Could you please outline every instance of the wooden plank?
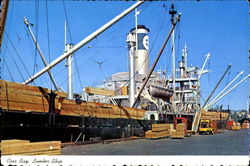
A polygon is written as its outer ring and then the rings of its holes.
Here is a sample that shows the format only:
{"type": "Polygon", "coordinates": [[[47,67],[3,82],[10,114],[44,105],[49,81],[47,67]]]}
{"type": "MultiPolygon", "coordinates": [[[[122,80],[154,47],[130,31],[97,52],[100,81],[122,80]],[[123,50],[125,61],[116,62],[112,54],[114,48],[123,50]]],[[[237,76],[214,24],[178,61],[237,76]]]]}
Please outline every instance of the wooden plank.
{"type": "Polygon", "coordinates": [[[101,88],[86,87],[85,88],[85,92],[89,94],[103,95],[106,96],[115,96],[115,91],[101,88]]]}
{"type": "Polygon", "coordinates": [[[150,130],[150,131],[145,132],[145,138],[160,138],[169,137],[170,135],[170,131],[161,131],[157,132],[153,131],[150,130]]]}
{"type": "MultiPolygon", "coordinates": [[[[50,91],[49,89],[45,88],[39,87],[28,85],[16,83],[5,81],[1,80],[0,83],[0,90],[3,94],[4,91],[6,94],[6,84],[4,83],[7,83],[7,91],[9,94],[12,93],[18,93],[30,95],[40,96],[44,96],[44,95],[49,93],[50,91]]],[[[67,97],[67,93],[58,91],[55,91],[53,92],[57,94],[56,98],[63,98],[67,97]]]]}
{"type": "Polygon", "coordinates": [[[70,101],[64,100],[67,102],[61,104],[61,109],[60,114],[63,115],[81,115],[93,117],[109,117],[113,115],[120,116],[117,118],[130,118],[134,117],[143,118],[144,116],[144,110],[136,109],[127,109],[127,107],[122,107],[125,109],[121,109],[117,106],[103,104],[103,105],[99,103],[98,104],[92,103],[83,103],[79,105],[73,104],[65,104],[68,103],[73,103],[70,101]],[[137,110],[138,112],[138,113],[136,112],[137,110]]]}
{"type": "Polygon", "coordinates": [[[173,124],[169,124],[165,123],[166,124],[152,124],[152,131],[165,131],[169,130],[173,128],[173,124]]]}
{"type": "Polygon", "coordinates": [[[27,140],[21,140],[17,139],[14,139],[10,140],[1,140],[1,145],[9,144],[20,143],[28,143],[31,141],[27,140]]]}
{"type": "Polygon", "coordinates": [[[182,131],[173,130],[172,132],[171,130],[170,137],[173,138],[184,138],[185,137],[185,133],[186,132],[182,131]]]}
{"type": "Polygon", "coordinates": [[[4,94],[0,94],[0,100],[6,101],[8,99],[10,101],[22,102],[27,103],[42,104],[48,104],[48,100],[44,97],[40,96],[32,96],[21,94],[10,94],[7,96],[4,94]]]}
{"type": "MultiPolygon", "coordinates": [[[[50,150],[46,151],[42,151],[30,152],[17,153],[7,154],[10,155],[61,155],[61,150],[50,150]]],[[[6,155],[5,153],[4,155],[6,155]]]]}
{"type": "Polygon", "coordinates": [[[15,144],[11,144],[1,147],[2,153],[4,155],[11,154],[26,153],[40,151],[45,151],[52,150],[61,149],[61,142],[59,141],[49,141],[45,142],[39,142],[29,143],[15,144]]]}
{"type": "Polygon", "coordinates": [[[1,148],[6,146],[7,145],[11,145],[9,144],[13,145],[27,143],[31,142],[28,140],[23,140],[13,139],[11,140],[1,140],[0,146],[0,150],[3,149],[1,148]]]}
{"type": "Polygon", "coordinates": [[[182,131],[186,130],[186,124],[184,123],[180,123],[176,125],[176,130],[178,131],[182,131]]]}
{"type": "Polygon", "coordinates": [[[48,105],[35,104],[31,103],[16,102],[10,101],[7,103],[7,101],[2,101],[0,102],[0,106],[3,110],[4,109],[16,110],[24,112],[28,111],[41,112],[48,112],[48,105]]]}

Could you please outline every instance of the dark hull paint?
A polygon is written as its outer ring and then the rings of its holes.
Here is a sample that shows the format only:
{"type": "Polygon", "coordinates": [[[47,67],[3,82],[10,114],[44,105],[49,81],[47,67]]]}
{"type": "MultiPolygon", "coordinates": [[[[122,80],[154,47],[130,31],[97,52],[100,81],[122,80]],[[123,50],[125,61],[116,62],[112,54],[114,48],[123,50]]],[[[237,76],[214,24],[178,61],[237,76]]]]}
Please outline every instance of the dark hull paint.
{"type": "Polygon", "coordinates": [[[144,132],[150,129],[152,123],[162,123],[163,121],[136,120],[134,119],[119,119],[97,118],[91,117],[69,116],[64,116],[55,114],[41,113],[24,112],[12,111],[1,111],[0,120],[0,140],[11,139],[27,139],[31,141],[61,140],[63,142],[70,142],[74,141],[78,138],[79,141],[83,140],[83,135],[85,140],[98,139],[110,139],[127,138],[131,136],[137,136],[139,137],[144,136],[144,132]]]}

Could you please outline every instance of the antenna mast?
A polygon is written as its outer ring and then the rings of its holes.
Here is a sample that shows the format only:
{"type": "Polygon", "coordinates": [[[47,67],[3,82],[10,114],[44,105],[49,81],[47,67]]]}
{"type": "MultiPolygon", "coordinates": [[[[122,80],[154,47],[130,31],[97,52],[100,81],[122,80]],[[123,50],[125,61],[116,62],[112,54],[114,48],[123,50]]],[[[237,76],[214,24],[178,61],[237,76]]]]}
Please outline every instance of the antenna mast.
{"type": "MultiPolygon", "coordinates": [[[[68,74],[67,78],[68,82],[67,84],[68,94],[68,99],[73,99],[74,95],[73,94],[73,54],[72,54],[66,58],[66,66],[68,70],[68,74]]],[[[69,51],[69,50],[73,48],[73,44],[71,43],[67,43],[67,23],[65,20],[65,53],[69,51]]]]}
{"type": "MultiPolygon", "coordinates": [[[[173,96],[172,100],[174,111],[175,113],[176,111],[176,106],[175,99],[176,101],[175,86],[175,74],[176,76],[175,72],[176,68],[175,70],[175,49],[174,38],[175,36],[174,31],[173,29],[171,42],[172,56],[172,72],[173,88],[173,96]]],[[[177,15],[177,11],[175,10],[174,9],[174,5],[172,2],[171,7],[169,13],[171,16],[171,24],[174,25],[175,23],[174,19],[175,15],[176,13],[177,15]]]]}

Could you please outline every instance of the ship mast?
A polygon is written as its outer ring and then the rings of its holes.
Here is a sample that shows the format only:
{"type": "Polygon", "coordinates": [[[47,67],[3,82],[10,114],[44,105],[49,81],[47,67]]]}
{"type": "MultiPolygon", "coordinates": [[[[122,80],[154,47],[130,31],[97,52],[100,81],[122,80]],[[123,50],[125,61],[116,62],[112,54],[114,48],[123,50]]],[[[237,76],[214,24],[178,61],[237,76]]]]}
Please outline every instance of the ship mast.
{"type": "MultiPolygon", "coordinates": [[[[174,42],[175,35],[174,33],[175,31],[173,30],[171,38],[171,44],[172,56],[171,54],[172,58],[172,77],[173,83],[172,81],[173,85],[173,93],[172,100],[174,112],[176,112],[176,105],[175,101],[176,99],[175,88],[176,90],[175,85],[175,74],[176,76],[175,71],[176,71],[175,66],[175,42],[174,44],[175,40],[174,42]]],[[[169,13],[171,16],[171,23],[173,26],[175,22],[174,19],[175,14],[177,14],[177,11],[174,10],[174,4],[172,3],[169,13]]]]}
{"type": "MultiPolygon", "coordinates": [[[[65,66],[67,67],[68,71],[68,75],[67,79],[68,81],[67,85],[68,93],[68,99],[73,99],[73,54],[72,54],[66,59],[66,63],[65,66]]],[[[69,51],[69,50],[73,48],[73,44],[71,43],[67,43],[67,23],[65,20],[65,53],[69,51]]]]}

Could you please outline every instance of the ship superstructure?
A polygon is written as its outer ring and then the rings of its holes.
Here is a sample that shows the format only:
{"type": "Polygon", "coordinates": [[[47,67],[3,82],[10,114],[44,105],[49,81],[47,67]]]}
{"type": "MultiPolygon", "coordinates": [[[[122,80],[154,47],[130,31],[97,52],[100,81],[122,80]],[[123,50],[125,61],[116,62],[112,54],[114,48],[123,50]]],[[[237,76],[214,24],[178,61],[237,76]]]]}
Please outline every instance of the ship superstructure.
{"type": "MultiPolygon", "coordinates": [[[[175,72],[175,87],[173,81],[172,76],[166,77],[166,71],[161,70],[153,72],[146,86],[143,90],[137,103],[136,102],[136,107],[146,110],[145,119],[150,120],[170,120],[177,116],[193,116],[195,112],[199,109],[200,104],[199,95],[199,81],[198,77],[199,71],[199,67],[188,67],[187,62],[188,53],[186,44],[182,51],[181,60],[178,67],[175,72]]],[[[138,25],[137,28],[133,28],[127,35],[129,62],[129,72],[122,72],[113,74],[110,78],[104,80],[103,84],[98,86],[91,91],[89,89],[90,87],[84,89],[88,94],[88,101],[100,102],[124,106],[131,106],[134,102],[144,81],[149,70],[149,39],[148,35],[149,29],[143,25],[138,25]],[[93,90],[106,91],[106,93],[100,94],[93,90]],[[108,92],[113,92],[111,96],[108,92]],[[137,35],[137,40],[135,39],[137,35]]]]}

